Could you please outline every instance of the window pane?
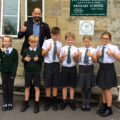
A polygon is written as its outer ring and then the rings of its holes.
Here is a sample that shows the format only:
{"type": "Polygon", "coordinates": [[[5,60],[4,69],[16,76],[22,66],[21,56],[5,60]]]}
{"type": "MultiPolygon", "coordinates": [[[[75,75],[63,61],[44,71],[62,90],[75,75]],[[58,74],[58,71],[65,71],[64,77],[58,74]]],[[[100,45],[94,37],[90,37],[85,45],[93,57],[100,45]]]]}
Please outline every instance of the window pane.
{"type": "Polygon", "coordinates": [[[17,35],[17,17],[3,17],[2,31],[2,34],[5,35],[17,35]]]}
{"type": "Polygon", "coordinates": [[[3,0],[3,15],[17,15],[18,13],[18,0],[3,0]]]}
{"type": "Polygon", "coordinates": [[[27,8],[28,6],[28,11],[27,15],[30,16],[31,16],[34,8],[37,7],[41,8],[42,11],[42,0],[27,0],[27,6],[28,4],[27,8]]]}

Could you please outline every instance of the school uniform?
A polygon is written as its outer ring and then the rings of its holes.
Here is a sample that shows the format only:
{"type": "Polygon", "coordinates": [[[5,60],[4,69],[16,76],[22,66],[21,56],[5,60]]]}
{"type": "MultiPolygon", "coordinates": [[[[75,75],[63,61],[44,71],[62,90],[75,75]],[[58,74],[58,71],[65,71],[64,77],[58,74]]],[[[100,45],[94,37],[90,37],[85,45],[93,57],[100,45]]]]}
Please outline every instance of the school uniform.
{"type": "Polygon", "coordinates": [[[3,100],[4,104],[13,104],[13,92],[14,78],[15,78],[18,65],[18,54],[17,50],[11,47],[7,48],[9,49],[4,48],[5,52],[3,52],[0,50],[1,66],[1,74],[2,80],[3,96],[3,100]]]}
{"type": "Polygon", "coordinates": [[[28,47],[30,48],[26,48],[23,53],[22,62],[24,63],[25,73],[25,87],[30,87],[32,83],[32,79],[34,83],[34,86],[40,87],[40,75],[42,64],[43,58],[41,54],[41,49],[36,47],[37,48],[32,49],[34,48],[28,47]],[[28,62],[23,59],[27,56],[28,56],[32,59],[28,62]],[[38,56],[36,57],[38,57],[38,61],[34,61],[34,57],[38,56]]]}
{"type": "Polygon", "coordinates": [[[49,49],[48,48],[51,43],[52,47],[51,49],[46,56],[44,58],[44,78],[45,88],[54,87],[58,87],[60,84],[60,69],[59,60],[59,56],[57,55],[57,51],[58,47],[60,50],[62,46],[62,43],[57,40],[55,43],[52,38],[51,39],[45,40],[43,44],[42,49],[47,50],[45,49],[49,49]]]}
{"type": "Polygon", "coordinates": [[[114,56],[110,55],[110,57],[107,53],[108,49],[112,50],[115,54],[118,54],[120,52],[117,46],[113,45],[109,43],[106,45],[101,45],[97,47],[97,51],[100,51],[98,50],[102,51],[103,54],[102,55],[99,59],[99,68],[96,80],[96,83],[100,88],[105,89],[109,89],[113,87],[116,87],[117,85],[117,78],[115,69],[114,64],[115,59],[114,56]]]}
{"type": "Polygon", "coordinates": [[[95,82],[94,71],[93,61],[91,57],[86,56],[86,51],[88,51],[89,50],[91,54],[94,54],[96,51],[97,50],[91,47],[90,47],[87,49],[86,47],[82,47],[78,49],[80,50],[78,51],[82,52],[81,58],[79,62],[79,71],[78,80],[78,84],[77,82],[78,87],[83,88],[90,88],[94,86],[95,86],[95,82]],[[85,57],[88,57],[88,61],[86,63],[85,61],[85,57]]]}
{"type": "Polygon", "coordinates": [[[71,87],[75,88],[76,86],[76,78],[77,74],[76,63],[74,59],[73,60],[72,55],[77,53],[78,51],[78,50],[75,46],[71,46],[65,45],[67,46],[62,47],[60,53],[60,58],[64,52],[67,53],[67,56],[63,59],[62,63],[61,78],[61,83],[62,87],[71,87]],[[70,54],[70,61],[68,61],[69,57],[68,59],[69,55],[68,54],[70,54]]]}

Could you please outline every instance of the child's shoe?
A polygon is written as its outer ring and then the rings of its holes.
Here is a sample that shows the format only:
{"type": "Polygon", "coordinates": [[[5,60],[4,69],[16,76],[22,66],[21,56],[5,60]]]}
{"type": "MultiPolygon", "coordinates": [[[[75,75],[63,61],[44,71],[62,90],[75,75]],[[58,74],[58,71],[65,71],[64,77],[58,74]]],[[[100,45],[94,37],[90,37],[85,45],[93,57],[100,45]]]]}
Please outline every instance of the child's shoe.
{"type": "Polygon", "coordinates": [[[4,104],[2,107],[2,111],[6,111],[8,107],[7,104],[4,104]]]}
{"type": "Polygon", "coordinates": [[[29,107],[29,103],[26,101],[23,105],[20,110],[21,112],[25,112],[29,107]]]}
{"type": "Polygon", "coordinates": [[[63,100],[60,106],[60,110],[64,110],[65,109],[67,105],[67,101],[65,100],[63,100]]]}

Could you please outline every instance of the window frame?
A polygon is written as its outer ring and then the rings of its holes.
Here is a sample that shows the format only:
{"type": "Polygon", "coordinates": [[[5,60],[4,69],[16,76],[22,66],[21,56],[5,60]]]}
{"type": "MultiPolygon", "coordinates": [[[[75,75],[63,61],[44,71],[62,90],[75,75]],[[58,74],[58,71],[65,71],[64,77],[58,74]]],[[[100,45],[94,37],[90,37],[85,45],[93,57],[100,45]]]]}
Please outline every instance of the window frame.
{"type": "MultiPolygon", "coordinates": [[[[3,0],[1,0],[1,23],[0,28],[1,26],[0,31],[0,36],[2,37],[7,35],[3,34],[2,35],[3,27],[3,15],[4,17],[3,12],[3,0]]],[[[18,8],[17,21],[17,34],[19,32],[20,20],[20,0],[18,0],[18,8]]],[[[9,35],[8,33],[8,36],[15,37],[16,39],[17,35],[9,35]]],[[[15,16],[13,15],[4,15],[7,16],[15,16]]]]}
{"type": "MultiPolygon", "coordinates": [[[[45,0],[42,0],[42,9],[41,7],[42,11],[42,20],[44,23],[45,19],[45,0]]],[[[29,0],[25,0],[25,21],[29,20],[28,19],[28,13],[27,15],[28,11],[28,7],[27,2],[29,0]]],[[[32,12],[31,15],[32,17],[32,12]]],[[[30,16],[29,15],[29,17],[30,17],[30,16]]]]}

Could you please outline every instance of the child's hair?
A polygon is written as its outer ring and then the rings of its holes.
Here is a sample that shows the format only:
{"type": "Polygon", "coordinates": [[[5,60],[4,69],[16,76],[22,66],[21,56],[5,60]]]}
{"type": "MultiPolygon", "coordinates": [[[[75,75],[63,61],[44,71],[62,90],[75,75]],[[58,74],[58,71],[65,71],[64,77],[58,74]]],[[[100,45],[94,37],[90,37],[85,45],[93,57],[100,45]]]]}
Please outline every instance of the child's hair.
{"type": "Polygon", "coordinates": [[[65,41],[68,37],[72,37],[75,41],[75,34],[70,32],[67,32],[65,35],[65,41]]]}
{"type": "Polygon", "coordinates": [[[92,39],[90,35],[86,35],[84,36],[83,37],[83,42],[84,40],[84,39],[88,39],[92,41],[92,39]]]}
{"type": "Polygon", "coordinates": [[[38,37],[35,35],[31,35],[30,37],[29,35],[28,42],[34,43],[32,42],[38,42],[38,37]]]}
{"type": "Polygon", "coordinates": [[[51,34],[60,34],[60,28],[58,27],[53,27],[51,30],[51,34]]]}
{"type": "Polygon", "coordinates": [[[110,42],[112,37],[112,36],[110,32],[104,32],[103,34],[102,32],[101,38],[101,40],[104,35],[108,35],[109,37],[110,42]]]}
{"type": "MultiPolygon", "coordinates": [[[[5,38],[9,38],[10,40],[10,42],[12,42],[12,38],[9,36],[3,36],[2,38],[2,42],[3,42],[5,38]]],[[[3,43],[2,46],[3,47],[4,47],[3,43]]]]}
{"type": "Polygon", "coordinates": [[[9,38],[12,43],[12,38],[9,36],[5,36],[3,37],[2,38],[2,43],[4,40],[4,38],[9,38]]]}

